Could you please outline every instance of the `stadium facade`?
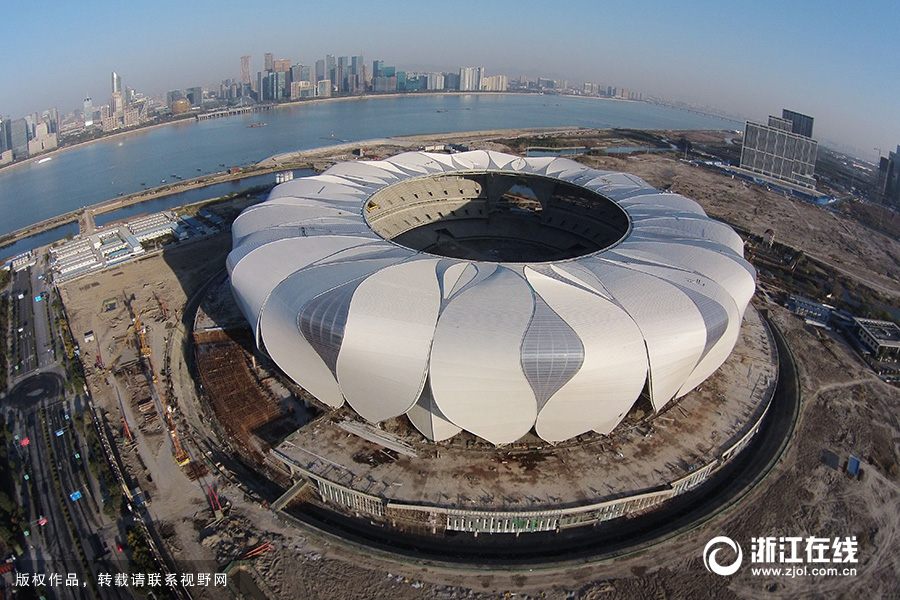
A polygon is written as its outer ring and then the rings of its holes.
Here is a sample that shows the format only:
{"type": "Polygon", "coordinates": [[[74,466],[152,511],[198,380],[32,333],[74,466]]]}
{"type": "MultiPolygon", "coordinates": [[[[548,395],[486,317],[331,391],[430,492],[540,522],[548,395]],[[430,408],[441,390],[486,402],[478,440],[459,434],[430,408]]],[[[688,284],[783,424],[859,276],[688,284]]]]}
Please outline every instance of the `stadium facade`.
{"type": "Polygon", "coordinates": [[[591,431],[608,434],[643,395],[657,412],[701,384],[728,358],[738,338],[743,315],[755,290],[755,270],[743,257],[743,241],[729,226],[709,218],[696,202],[679,194],[660,192],[633,175],[595,170],[563,157],[524,158],[487,150],[451,154],[408,152],[383,160],[339,163],[321,174],[278,185],[263,203],[245,210],[233,224],[233,249],[227,261],[234,295],[259,345],[287,375],[328,407],[348,406],[372,424],[405,415],[428,440],[443,441],[464,430],[497,445],[513,443],[532,431],[547,442],[560,442],[591,431]]]}

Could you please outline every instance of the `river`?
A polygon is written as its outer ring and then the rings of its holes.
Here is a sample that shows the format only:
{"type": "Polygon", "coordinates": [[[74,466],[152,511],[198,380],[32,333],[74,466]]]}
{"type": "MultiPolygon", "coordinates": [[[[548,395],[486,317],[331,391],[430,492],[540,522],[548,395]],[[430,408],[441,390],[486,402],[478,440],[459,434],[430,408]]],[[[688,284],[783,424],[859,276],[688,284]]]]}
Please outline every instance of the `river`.
{"type": "Polygon", "coordinates": [[[726,119],[645,103],[573,97],[507,94],[483,95],[412,95],[344,101],[310,102],[260,113],[196,122],[182,122],[106,139],[54,154],[51,161],[32,163],[0,170],[0,235],[84,206],[160,185],[163,179],[172,182],[174,174],[185,179],[223,170],[222,166],[245,165],[275,154],[373,138],[443,132],[516,128],[578,126],[598,128],[622,127],[648,129],[736,129],[740,124],[726,119]],[[265,121],[266,127],[247,127],[251,123],[265,121]]]}

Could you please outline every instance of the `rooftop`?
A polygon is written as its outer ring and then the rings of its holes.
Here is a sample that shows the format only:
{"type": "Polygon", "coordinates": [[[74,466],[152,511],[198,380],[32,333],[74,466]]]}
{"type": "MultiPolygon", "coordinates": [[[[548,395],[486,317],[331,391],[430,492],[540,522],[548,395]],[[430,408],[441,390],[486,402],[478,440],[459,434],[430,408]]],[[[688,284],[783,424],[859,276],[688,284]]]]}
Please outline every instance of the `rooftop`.
{"type": "Polygon", "coordinates": [[[777,360],[771,339],[758,313],[751,307],[746,313],[740,337],[732,355],[712,377],[652,421],[621,425],[609,436],[587,435],[552,446],[531,435],[522,443],[500,448],[487,447],[472,436],[460,436],[439,444],[430,443],[400,419],[388,420],[379,427],[387,440],[408,445],[411,452],[399,453],[371,440],[380,436],[354,434],[346,424],[354,415],[347,408],[328,413],[294,432],[272,451],[275,456],[320,477],[358,491],[396,501],[456,508],[500,510],[534,510],[552,506],[575,506],[661,488],[715,460],[750,432],[765,410],[777,377],[777,360]]]}
{"type": "Polygon", "coordinates": [[[871,319],[857,318],[856,321],[865,331],[881,344],[889,346],[900,346],[900,328],[895,322],[871,319]]]}

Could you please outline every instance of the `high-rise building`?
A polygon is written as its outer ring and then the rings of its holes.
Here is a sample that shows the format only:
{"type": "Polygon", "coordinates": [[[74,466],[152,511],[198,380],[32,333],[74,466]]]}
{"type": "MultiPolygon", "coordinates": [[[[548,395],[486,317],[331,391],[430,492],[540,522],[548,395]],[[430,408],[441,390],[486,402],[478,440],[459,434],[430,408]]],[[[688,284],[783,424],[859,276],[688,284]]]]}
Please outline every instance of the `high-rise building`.
{"type": "Polygon", "coordinates": [[[264,53],[264,69],[267,71],[274,71],[274,55],[271,53],[264,53]]]}
{"type": "Polygon", "coordinates": [[[93,115],[94,111],[91,97],[85,97],[83,103],[83,122],[85,127],[91,126],[93,123],[93,115]]]}
{"type": "Polygon", "coordinates": [[[201,107],[203,98],[201,87],[192,87],[186,89],[185,94],[186,98],[190,101],[192,107],[201,107]]]}
{"type": "Polygon", "coordinates": [[[492,91],[497,92],[506,91],[508,87],[508,80],[506,75],[495,75],[493,76],[483,77],[481,80],[481,89],[485,91],[492,91]]]}
{"type": "Polygon", "coordinates": [[[388,77],[381,75],[373,78],[372,83],[373,92],[397,92],[397,76],[388,77]]]}
{"type": "Polygon", "coordinates": [[[300,64],[299,63],[292,66],[290,70],[290,83],[299,82],[312,82],[311,75],[311,70],[309,66],[300,64]]]}
{"type": "Polygon", "coordinates": [[[111,93],[114,94],[123,92],[122,80],[120,76],[114,71],[111,74],[111,93]]]}
{"type": "Polygon", "coordinates": [[[459,90],[460,80],[459,73],[444,73],[444,89],[450,91],[454,91],[459,90]]]}
{"type": "Polygon", "coordinates": [[[332,94],[332,82],[328,79],[324,79],[316,83],[316,97],[330,97],[332,94]]]}
{"type": "Polygon", "coordinates": [[[748,171],[811,189],[815,188],[814,172],[817,154],[817,142],[810,138],[793,132],[793,122],[787,119],[770,116],[766,125],[747,121],[741,154],[740,167],[748,171]]]}
{"type": "Polygon", "coordinates": [[[289,96],[290,100],[297,100],[313,96],[315,92],[314,84],[308,81],[294,81],[290,83],[290,89],[289,96]]]}
{"type": "Polygon", "coordinates": [[[332,82],[332,86],[336,84],[336,79],[337,75],[336,70],[336,60],[334,55],[327,54],[325,58],[325,78],[330,80],[332,82]]]}
{"type": "Polygon", "coordinates": [[[10,122],[9,118],[0,117],[0,154],[10,149],[10,142],[9,138],[10,130],[9,131],[10,122]]]}
{"type": "Polygon", "coordinates": [[[276,72],[286,72],[290,71],[291,65],[291,60],[284,58],[273,60],[273,66],[272,70],[276,72]]]}
{"type": "Polygon", "coordinates": [[[384,60],[373,60],[372,76],[373,78],[382,77],[382,69],[384,65],[384,60]]]}
{"type": "Polygon", "coordinates": [[[343,56],[338,58],[336,70],[336,79],[335,83],[338,91],[340,93],[346,92],[348,88],[348,83],[347,79],[350,74],[350,58],[346,56],[343,56]]]}
{"type": "Polygon", "coordinates": [[[185,98],[182,90],[172,90],[167,92],[166,99],[166,104],[171,108],[174,103],[178,100],[185,98]]]}
{"type": "Polygon", "coordinates": [[[110,104],[113,112],[115,116],[120,116],[124,113],[125,103],[124,95],[120,92],[113,92],[110,104]]]}
{"type": "Polygon", "coordinates": [[[18,160],[23,158],[27,158],[28,154],[28,125],[25,119],[17,119],[10,122],[9,127],[9,147],[12,151],[14,159],[18,160]]]}
{"type": "Polygon", "coordinates": [[[782,114],[782,118],[790,121],[792,125],[791,130],[794,133],[806,137],[811,138],[813,134],[813,130],[814,118],[810,116],[786,109],[783,109],[782,114]]]}
{"type": "Polygon", "coordinates": [[[460,81],[459,86],[459,91],[476,91],[481,89],[481,80],[483,76],[483,67],[462,67],[459,72],[459,77],[460,81]]]}
{"type": "Polygon", "coordinates": [[[326,78],[326,68],[324,59],[318,59],[315,64],[315,82],[317,83],[322,80],[326,78]]]}
{"type": "Polygon", "coordinates": [[[272,71],[265,74],[262,87],[262,99],[265,101],[279,101],[290,95],[290,88],[287,84],[288,73],[281,71],[272,71]]]}
{"type": "Polygon", "coordinates": [[[249,85],[251,83],[250,68],[250,64],[251,56],[246,55],[241,57],[241,83],[249,85]]]}
{"type": "Polygon", "coordinates": [[[433,72],[426,75],[426,89],[429,91],[438,91],[444,89],[444,74],[442,73],[433,72]]]}
{"type": "Polygon", "coordinates": [[[897,150],[890,152],[888,157],[880,157],[879,169],[877,175],[876,191],[879,201],[892,206],[900,208],[900,145],[898,145],[897,150]]]}

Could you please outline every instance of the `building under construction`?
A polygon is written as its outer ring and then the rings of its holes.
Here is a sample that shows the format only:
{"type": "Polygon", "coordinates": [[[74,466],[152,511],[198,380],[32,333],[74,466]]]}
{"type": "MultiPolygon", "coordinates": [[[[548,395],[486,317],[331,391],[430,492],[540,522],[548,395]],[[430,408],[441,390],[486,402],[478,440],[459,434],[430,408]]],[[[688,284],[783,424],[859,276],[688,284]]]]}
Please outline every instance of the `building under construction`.
{"type": "Polygon", "coordinates": [[[251,369],[252,357],[238,341],[243,332],[230,332],[219,329],[194,333],[196,364],[204,390],[204,396],[236,448],[259,462],[263,462],[268,448],[263,447],[264,443],[253,434],[259,429],[283,416],[283,411],[271,393],[263,387],[251,369]]]}

